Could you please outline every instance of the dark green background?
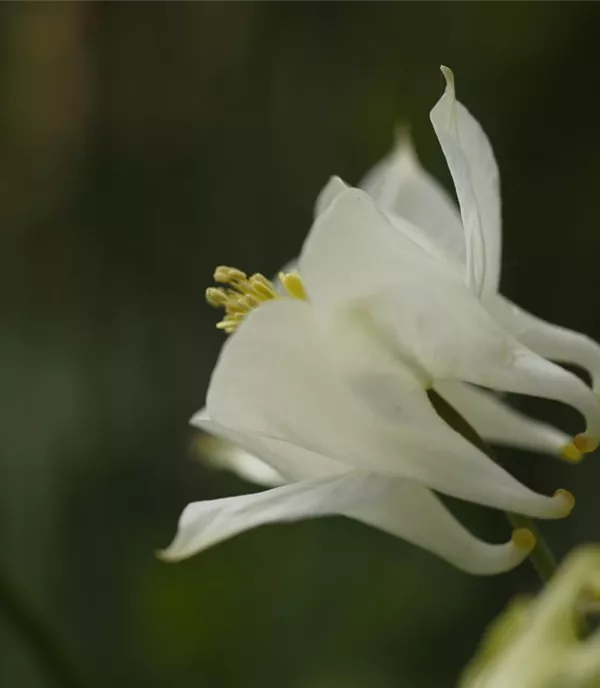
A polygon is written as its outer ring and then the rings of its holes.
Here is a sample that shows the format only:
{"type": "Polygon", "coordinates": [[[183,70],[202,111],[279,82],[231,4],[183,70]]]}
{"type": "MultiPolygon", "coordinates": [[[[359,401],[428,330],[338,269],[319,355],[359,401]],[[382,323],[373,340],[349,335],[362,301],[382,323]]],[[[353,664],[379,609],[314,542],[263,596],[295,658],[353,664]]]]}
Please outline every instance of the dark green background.
{"type": "MultiPolygon", "coordinates": [[[[342,519],[260,528],[177,566],[158,562],[153,551],[169,542],[181,508],[190,500],[235,494],[252,488],[234,477],[205,469],[194,459],[188,417],[200,407],[222,339],[202,294],[220,262],[270,274],[296,254],[310,225],[313,199],[332,172],[353,183],[387,151],[395,122],[410,120],[423,160],[446,184],[449,180],[427,114],[441,92],[440,62],[454,68],[459,96],[480,120],[493,141],[502,172],[505,222],[504,291],[537,314],[599,337],[600,164],[598,39],[600,8],[596,3],[135,3],[2,4],[0,17],[0,563],[87,673],[90,686],[246,688],[378,688],[451,687],[485,626],[513,592],[536,588],[529,566],[496,579],[471,578],[399,540],[342,519]]],[[[598,539],[597,456],[574,469],[545,457],[513,453],[505,457],[513,471],[536,489],[572,488],[579,502],[569,521],[542,525],[559,555],[579,542],[598,539]]],[[[53,685],[21,632],[0,617],[0,685],[7,688],[40,688],[53,685]]],[[[461,514],[481,536],[502,539],[509,533],[501,515],[461,505],[461,514]]],[[[529,400],[518,403],[571,431],[580,428],[575,414],[557,405],[529,400]]]]}

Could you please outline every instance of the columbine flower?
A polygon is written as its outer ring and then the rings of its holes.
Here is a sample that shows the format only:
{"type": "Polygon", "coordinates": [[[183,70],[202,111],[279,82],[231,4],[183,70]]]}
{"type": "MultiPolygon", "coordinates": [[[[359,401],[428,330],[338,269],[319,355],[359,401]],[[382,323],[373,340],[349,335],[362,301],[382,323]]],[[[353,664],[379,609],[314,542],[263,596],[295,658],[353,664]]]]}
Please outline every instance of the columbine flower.
{"type": "MultiPolygon", "coordinates": [[[[398,535],[473,573],[495,573],[513,567],[525,557],[534,544],[531,532],[518,530],[507,544],[489,545],[472,536],[449,513],[432,491],[533,517],[558,518],[568,515],[574,500],[562,489],[549,498],[528,490],[446,424],[434,411],[426,392],[434,388],[462,407],[480,393],[461,382],[559,400],[574,406],[585,416],[587,427],[565,451],[572,459],[593,447],[600,432],[600,403],[582,381],[528,348],[491,313],[484,296],[498,284],[492,258],[499,262],[499,206],[496,168],[489,144],[476,122],[455,99],[451,78],[445,93],[432,112],[432,120],[454,177],[462,213],[463,238],[447,218],[457,219],[451,205],[419,170],[409,179],[417,188],[407,197],[422,217],[411,217],[409,206],[401,217],[389,191],[400,169],[397,157],[385,162],[371,177],[372,196],[334,178],[319,197],[316,219],[298,261],[299,272],[281,274],[281,289],[259,275],[250,276],[231,268],[218,268],[214,278],[223,285],[207,291],[209,301],[226,309],[221,328],[230,333],[208,388],[207,409],[191,421],[207,431],[234,442],[270,465],[288,484],[262,493],[192,504],[182,514],[176,539],[163,556],[172,560],[186,557],[241,531],[263,523],[341,513],[398,535]]],[[[502,436],[510,425],[533,444],[564,443],[563,436],[538,425],[531,426],[487,396],[489,419],[476,402],[468,420],[502,436]]]]}
{"type": "Polygon", "coordinates": [[[600,550],[596,547],[588,547],[573,553],[537,600],[532,601],[521,599],[515,600],[490,628],[478,653],[465,672],[460,684],[461,688],[504,688],[509,686],[535,688],[597,688],[600,682],[600,630],[588,639],[581,640],[585,610],[593,605],[600,595],[600,550]]]}

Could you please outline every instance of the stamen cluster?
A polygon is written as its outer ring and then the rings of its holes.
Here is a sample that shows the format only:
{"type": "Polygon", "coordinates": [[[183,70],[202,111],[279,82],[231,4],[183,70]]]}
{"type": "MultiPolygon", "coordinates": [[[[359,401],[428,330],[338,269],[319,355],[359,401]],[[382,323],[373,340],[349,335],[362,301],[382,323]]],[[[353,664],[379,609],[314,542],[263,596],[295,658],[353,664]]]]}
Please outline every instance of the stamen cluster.
{"type": "Polygon", "coordinates": [[[301,277],[297,272],[279,273],[278,278],[284,293],[278,293],[277,287],[261,273],[255,273],[249,277],[242,271],[232,267],[220,266],[216,268],[213,278],[217,282],[228,287],[211,287],[206,290],[206,300],[211,306],[225,309],[225,315],[216,327],[223,330],[228,334],[233,333],[249,312],[264,302],[284,297],[306,300],[306,294],[301,277]]]}

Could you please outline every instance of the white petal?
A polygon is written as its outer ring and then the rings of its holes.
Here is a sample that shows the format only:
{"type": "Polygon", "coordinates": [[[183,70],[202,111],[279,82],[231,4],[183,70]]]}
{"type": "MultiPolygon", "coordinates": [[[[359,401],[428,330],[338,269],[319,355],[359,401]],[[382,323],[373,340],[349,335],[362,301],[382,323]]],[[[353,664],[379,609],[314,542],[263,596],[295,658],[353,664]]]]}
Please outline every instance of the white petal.
{"type": "Polygon", "coordinates": [[[266,487],[275,487],[286,483],[282,476],[266,462],[247,452],[236,445],[231,445],[227,453],[225,460],[222,464],[222,467],[235,473],[244,479],[255,484],[266,487]]]}
{"type": "Polygon", "coordinates": [[[392,152],[372,169],[359,186],[374,198],[379,208],[403,218],[422,230],[430,239],[458,263],[464,266],[465,260],[465,239],[461,219],[455,203],[441,185],[422,168],[413,147],[408,131],[401,130],[392,152]]]}
{"type": "Polygon", "coordinates": [[[332,176],[320,193],[315,204],[315,217],[316,217],[326,210],[335,198],[349,187],[337,176],[332,176]]]}
{"type": "Polygon", "coordinates": [[[365,481],[362,475],[353,474],[340,477],[324,479],[320,481],[302,482],[275,488],[260,493],[192,503],[187,506],[181,515],[176,536],[172,544],[160,554],[162,559],[176,561],[190,556],[246,530],[269,523],[286,522],[319,516],[338,514],[349,504],[364,499],[369,501],[377,499],[375,491],[383,489],[381,483],[365,481]]]}
{"type": "Polygon", "coordinates": [[[353,302],[361,305],[378,329],[381,339],[386,339],[397,355],[425,384],[428,376],[432,380],[463,380],[484,386],[554,399],[573,405],[586,417],[588,433],[598,438],[600,430],[600,405],[594,394],[575,376],[542,359],[523,347],[494,321],[472,292],[465,288],[452,272],[424,252],[404,234],[393,231],[386,219],[375,209],[371,200],[354,189],[341,194],[317,221],[305,245],[300,262],[307,287],[315,302],[338,308],[353,302]]]}
{"type": "Polygon", "coordinates": [[[390,342],[407,361],[412,357],[437,382],[443,380],[464,381],[496,390],[523,394],[555,400],[572,406],[582,414],[586,422],[585,432],[592,446],[600,436],[600,402],[592,390],[575,375],[548,361],[522,345],[494,321],[475,296],[466,290],[457,287],[453,282],[430,273],[418,294],[410,293],[410,284],[416,282],[407,269],[397,284],[389,286],[387,292],[372,299],[369,308],[374,320],[387,335],[390,342]]]}
{"type": "Polygon", "coordinates": [[[338,514],[346,515],[405,539],[445,559],[462,570],[476,574],[495,574],[514,568],[527,556],[533,543],[525,536],[525,544],[519,545],[519,538],[501,545],[492,545],[476,539],[454,518],[431,491],[409,482],[396,479],[389,479],[355,472],[346,476],[296,484],[277,488],[256,494],[192,503],[183,511],[173,543],[159,555],[168,562],[181,560],[242,532],[264,524],[338,514]]]}
{"type": "Polygon", "coordinates": [[[467,384],[456,382],[443,381],[436,384],[435,388],[473,427],[480,436],[488,442],[559,455],[563,454],[572,441],[566,434],[553,427],[535,420],[517,411],[491,393],[467,384]]]}
{"type": "MultiPolygon", "coordinates": [[[[255,462],[263,463],[268,475],[269,468],[273,479],[269,482],[259,480],[260,484],[272,485],[309,479],[319,479],[323,477],[337,476],[349,471],[347,466],[327,457],[315,453],[304,448],[267,437],[260,437],[231,429],[211,419],[204,409],[193,417],[192,424],[217,437],[234,444],[238,450],[253,458],[255,462]]],[[[242,477],[251,477],[244,474],[232,464],[231,468],[242,474],[242,477]]]]}
{"type": "Polygon", "coordinates": [[[534,541],[522,533],[507,543],[496,545],[481,541],[464,528],[434,494],[431,490],[409,481],[374,478],[370,479],[383,481],[384,491],[380,498],[371,502],[363,501],[349,509],[345,509],[343,513],[408,541],[439,556],[463,571],[474,574],[485,575],[500,573],[513,568],[523,561],[531,550],[534,541]],[[525,545],[529,538],[529,546],[525,545]]]}
{"type": "Polygon", "coordinates": [[[430,113],[431,120],[452,176],[459,202],[465,234],[467,270],[471,286],[477,294],[498,289],[501,254],[501,218],[498,168],[489,142],[481,127],[464,106],[456,100],[453,75],[447,67],[441,67],[446,81],[445,92],[430,113]]]}
{"type": "Polygon", "coordinates": [[[574,440],[584,453],[594,450],[600,438],[600,402],[592,390],[573,374],[550,362],[526,348],[515,346],[505,361],[490,360],[490,367],[479,375],[475,375],[465,378],[470,382],[494,389],[551,399],[571,405],[581,413],[586,421],[585,433],[580,433],[574,440]],[[589,449],[584,448],[588,443],[592,445],[589,449]]]}
{"type": "MultiPolygon", "coordinates": [[[[335,340],[336,322],[329,331],[316,309],[306,302],[283,300],[265,304],[253,312],[225,345],[211,381],[207,405],[212,418],[226,427],[261,438],[281,440],[281,454],[287,442],[354,468],[415,480],[435,490],[478,503],[542,518],[559,518],[568,514],[570,503],[561,495],[551,498],[538,495],[522,485],[443,422],[429,404],[424,390],[419,388],[399,363],[385,369],[385,351],[375,362],[378,367],[369,370],[370,355],[359,356],[343,337],[335,340]],[[350,352],[356,353],[359,370],[351,371],[350,352]]],[[[275,468],[286,474],[278,463],[275,468]]]]}
{"type": "Polygon", "coordinates": [[[285,484],[287,482],[280,473],[273,469],[270,465],[239,446],[228,441],[207,435],[198,442],[203,460],[205,464],[217,469],[229,471],[234,473],[244,480],[263,487],[273,487],[285,484]]]}
{"type": "MultiPolygon", "coordinates": [[[[311,300],[321,307],[343,306],[358,300],[364,300],[382,291],[407,271],[419,282],[425,282],[431,274],[447,274],[460,285],[462,280],[454,271],[431,255],[423,246],[423,233],[404,219],[397,217],[393,221],[378,210],[373,199],[363,191],[349,187],[336,196],[316,219],[303,247],[299,261],[299,269],[311,300]]],[[[414,291],[415,281],[410,287],[414,291]]]]}
{"type": "Polygon", "coordinates": [[[575,376],[526,349],[494,320],[475,295],[464,286],[456,274],[424,251],[411,239],[408,232],[397,231],[375,207],[371,198],[358,190],[349,189],[338,196],[315,222],[300,257],[300,267],[308,292],[316,305],[332,309],[349,308],[361,309],[372,321],[380,336],[423,383],[444,380],[463,380],[486,387],[553,399],[572,405],[584,415],[589,435],[600,438],[600,403],[592,391],[575,376]]]}
{"type": "Polygon", "coordinates": [[[590,338],[583,334],[549,323],[525,311],[498,294],[493,294],[485,299],[484,304],[495,318],[524,345],[546,358],[566,363],[575,364],[588,371],[592,378],[594,392],[600,394],[600,346],[590,338]]]}
{"type": "MultiPolygon", "coordinates": [[[[191,418],[190,423],[207,433],[201,440],[200,449],[203,459],[214,467],[231,471],[246,480],[265,487],[273,487],[285,484],[286,481],[281,474],[266,461],[255,456],[249,448],[244,447],[244,436],[230,430],[211,420],[206,409],[202,409],[191,418]]],[[[259,450],[258,445],[251,448],[255,451],[259,450]]]]}

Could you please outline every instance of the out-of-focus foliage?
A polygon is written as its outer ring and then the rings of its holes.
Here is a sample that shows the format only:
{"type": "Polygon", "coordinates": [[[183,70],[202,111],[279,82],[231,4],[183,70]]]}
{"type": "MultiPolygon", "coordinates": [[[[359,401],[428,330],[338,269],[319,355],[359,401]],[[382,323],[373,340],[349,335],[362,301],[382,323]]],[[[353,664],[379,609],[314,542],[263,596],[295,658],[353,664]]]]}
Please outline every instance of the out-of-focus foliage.
{"type": "MultiPolygon", "coordinates": [[[[454,685],[483,628],[513,592],[536,585],[529,568],[495,579],[469,578],[411,546],[343,519],[262,528],[179,565],[164,565],[153,556],[173,535],[177,516],[185,502],[252,489],[233,477],[195,463],[187,419],[200,405],[223,337],[202,296],[216,263],[271,273],[295,254],[309,226],[314,198],[332,172],[352,183],[387,151],[395,124],[410,119],[423,161],[444,181],[448,180],[426,114],[441,92],[440,62],[455,69],[460,99],[477,115],[494,143],[503,174],[505,234],[505,292],[540,315],[600,338],[598,195],[600,159],[597,107],[600,79],[596,66],[599,7],[592,3],[6,3],[0,7],[0,353],[2,404],[0,418],[0,562],[98,685],[311,688],[445,687],[454,685]]],[[[506,455],[512,471],[538,489],[571,488],[579,505],[568,522],[543,526],[553,546],[562,554],[576,542],[598,538],[598,469],[593,457],[575,469],[541,456],[506,455]]],[[[0,618],[0,686],[38,688],[50,685],[24,638],[0,618]]],[[[507,528],[500,514],[458,506],[460,513],[482,537],[505,537],[507,528]]],[[[572,430],[575,420],[561,407],[525,401],[521,405],[572,430]]]]}
{"type": "Polygon", "coordinates": [[[521,686],[529,688],[597,688],[600,683],[600,630],[592,630],[589,620],[597,606],[600,589],[600,548],[588,546],[575,550],[567,559],[537,599],[515,598],[488,629],[478,652],[461,677],[461,688],[504,688],[508,686],[521,686]]]}

